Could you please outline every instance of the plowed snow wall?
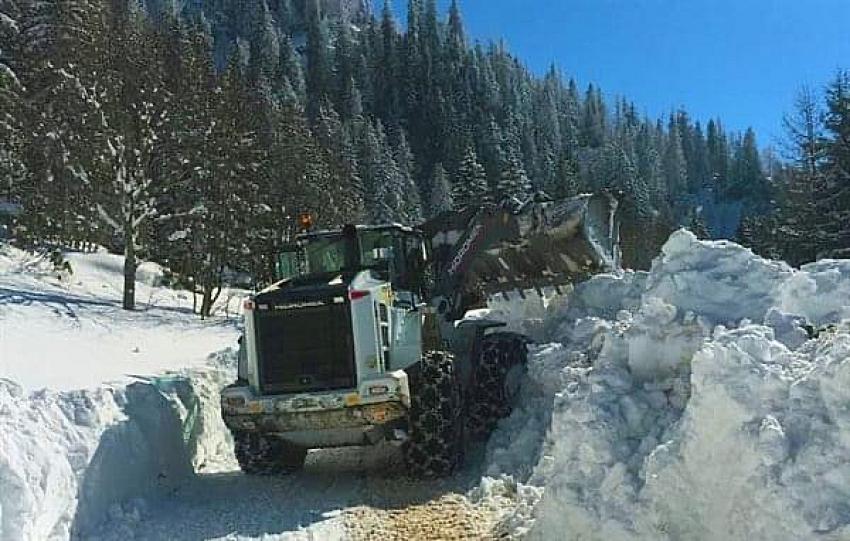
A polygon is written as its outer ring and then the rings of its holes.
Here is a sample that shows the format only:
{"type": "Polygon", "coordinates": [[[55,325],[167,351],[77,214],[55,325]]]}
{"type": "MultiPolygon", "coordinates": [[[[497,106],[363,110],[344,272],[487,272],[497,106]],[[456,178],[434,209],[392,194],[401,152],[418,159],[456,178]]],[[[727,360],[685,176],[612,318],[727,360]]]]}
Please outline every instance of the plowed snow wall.
{"type": "Polygon", "coordinates": [[[140,500],[170,492],[202,465],[207,456],[219,454],[228,445],[226,432],[217,416],[217,391],[227,377],[217,368],[120,387],[71,392],[42,391],[27,395],[15,383],[0,381],[0,511],[0,539],[35,541],[83,538],[105,520],[122,514],[140,500]]]}

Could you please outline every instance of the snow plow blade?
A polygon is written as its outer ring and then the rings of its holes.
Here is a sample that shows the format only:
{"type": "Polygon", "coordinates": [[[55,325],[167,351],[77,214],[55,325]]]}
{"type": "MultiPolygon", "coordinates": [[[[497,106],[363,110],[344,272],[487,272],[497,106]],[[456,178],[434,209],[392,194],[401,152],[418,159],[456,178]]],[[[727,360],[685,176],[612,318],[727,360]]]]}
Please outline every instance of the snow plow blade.
{"type": "Polygon", "coordinates": [[[595,274],[616,269],[620,266],[619,229],[616,199],[606,192],[556,201],[531,201],[517,208],[495,207],[474,211],[444,213],[425,224],[423,228],[430,237],[437,264],[444,277],[446,287],[482,292],[488,295],[506,294],[512,291],[542,290],[547,287],[560,288],[586,279],[595,274]]]}

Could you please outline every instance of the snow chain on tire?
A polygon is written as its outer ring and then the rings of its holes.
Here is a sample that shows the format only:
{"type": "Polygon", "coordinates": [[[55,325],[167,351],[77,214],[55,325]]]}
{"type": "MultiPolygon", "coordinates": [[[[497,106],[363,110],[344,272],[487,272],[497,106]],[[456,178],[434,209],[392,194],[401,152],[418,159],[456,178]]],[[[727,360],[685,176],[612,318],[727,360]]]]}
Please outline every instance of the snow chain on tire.
{"type": "Polygon", "coordinates": [[[307,454],[307,449],[299,447],[274,437],[256,433],[244,432],[236,432],[234,436],[235,454],[240,467],[244,473],[251,475],[280,475],[292,473],[302,468],[307,454]]]}
{"type": "Polygon", "coordinates": [[[512,369],[525,367],[527,359],[527,349],[528,339],[520,335],[511,333],[495,333],[484,337],[478,362],[475,372],[474,386],[468,421],[468,428],[470,435],[477,439],[486,439],[496,426],[499,420],[508,416],[512,411],[514,397],[508,387],[508,376],[512,369]]]}
{"type": "Polygon", "coordinates": [[[428,352],[423,355],[420,372],[415,379],[409,415],[409,438],[405,445],[405,460],[409,475],[418,478],[431,478],[449,475],[462,463],[464,452],[464,434],[462,418],[463,410],[460,383],[455,373],[454,359],[452,355],[446,352],[428,352]]]}

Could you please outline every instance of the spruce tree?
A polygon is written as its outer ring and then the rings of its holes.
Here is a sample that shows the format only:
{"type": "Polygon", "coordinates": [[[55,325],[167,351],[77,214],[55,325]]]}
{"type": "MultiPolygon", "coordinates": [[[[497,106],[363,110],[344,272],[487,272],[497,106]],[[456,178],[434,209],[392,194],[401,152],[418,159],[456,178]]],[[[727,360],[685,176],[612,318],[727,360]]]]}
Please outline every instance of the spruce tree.
{"type": "Polygon", "coordinates": [[[729,143],[720,122],[713,119],[709,121],[707,128],[707,150],[710,170],[711,184],[717,196],[725,195],[728,191],[730,159],[729,154],[729,143]]]}
{"type": "Polygon", "coordinates": [[[819,217],[817,234],[821,240],[818,257],[847,257],[850,253],[850,71],[841,71],[826,88],[826,114],[824,118],[826,137],[825,176],[823,186],[817,188],[815,207],[819,217]]]}
{"type": "Polygon", "coordinates": [[[446,171],[440,162],[435,166],[434,171],[430,184],[430,204],[429,213],[432,217],[444,212],[455,208],[453,197],[453,188],[449,180],[446,171]]]}
{"type": "Polygon", "coordinates": [[[672,115],[666,140],[662,168],[668,193],[672,201],[679,200],[686,191],[688,185],[687,178],[687,165],[682,147],[682,140],[678,125],[676,123],[672,115]]]}
{"type": "Polygon", "coordinates": [[[758,207],[770,196],[766,178],[762,169],[760,155],[756,141],[755,133],[750,127],[736,146],[735,152],[732,160],[730,185],[727,193],[730,197],[745,200],[758,207]]]}
{"type": "Polygon", "coordinates": [[[21,43],[19,21],[21,13],[16,0],[0,0],[0,178],[5,179],[0,186],[0,201],[10,201],[19,199],[25,172],[22,150],[25,139],[22,122],[21,84],[13,66],[21,43]]]}
{"type": "Polygon", "coordinates": [[[832,175],[836,177],[836,182],[850,174],[850,71],[843,71],[838,73],[826,89],[826,113],[824,117],[824,127],[827,135],[826,148],[826,155],[827,167],[832,175]]]}
{"type": "Polygon", "coordinates": [[[21,85],[13,67],[14,62],[13,57],[20,35],[20,27],[19,20],[21,13],[17,0],[0,0],[0,100],[10,97],[6,94],[21,85]]]}
{"type": "Polygon", "coordinates": [[[453,179],[451,193],[454,208],[459,209],[476,208],[484,205],[491,201],[484,167],[478,161],[474,148],[468,145],[456,174],[453,179]]]}
{"type": "Polygon", "coordinates": [[[266,0],[258,0],[258,7],[252,27],[253,32],[250,41],[250,55],[248,76],[250,80],[255,82],[264,79],[265,81],[278,83],[277,78],[280,67],[280,40],[278,30],[266,0]]]}
{"type": "Polygon", "coordinates": [[[419,224],[423,220],[422,198],[414,179],[416,167],[411,149],[408,143],[407,136],[403,130],[399,130],[396,136],[396,142],[393,149],[393,157],[397,165],[398,177],[397,181],[402,191],[401,196],[401,204],[399,210],[399,217],[403,223],[413,225],[419,224]]]}
{"type": "Polygon", "coordinates": [[[566,151],[559,159],[555,167],[555,174],[553,179],[549,185],[544,187],[547,194],[556,199],[572,197],[580,194],[583,190],[581,183],[577,162],[570,152],[566,151]]]}
{"type": "Polygon", "coordinates": [[[605,111],[600,91],[591,84],[587,90],[583,104],[581,124],[581,140],[583,145],[592,148],[597,148],[603,145],[605,137],[605,111]]]}
{"type": "Polygon", "coordinates": [[[518,155],[513,153],[507,157],[503,165],[500,178],[494,193],[494,201],[499,202],[514,199],[521,202],[525,201],[531,190],[531,182],[527,175],[524,167],[518,155]]]}
{"type": "Polygon", "coordinates": [[[325,32],[323,19],[321,15],[319,0],[306,0],[307,38],[307,50],[306,54],[307,66],[306,86],[307,92],[307,111],[309,118],[314,120],[330,96],[331,89],[329,80],[330,74],[330,62],[328,56],[328,45],[325,32]]]}
{"type": "Polygon", "coordinates": [[[304,75],[300,56],[295,49],[289,36],[281,34],[279,46],[279,63],[277,75],[275,79],[281,83],[278,92],[279,99],[292,105],[296,104],[303,106],[305,102],[305,92],[306,94],[304,75]]]}

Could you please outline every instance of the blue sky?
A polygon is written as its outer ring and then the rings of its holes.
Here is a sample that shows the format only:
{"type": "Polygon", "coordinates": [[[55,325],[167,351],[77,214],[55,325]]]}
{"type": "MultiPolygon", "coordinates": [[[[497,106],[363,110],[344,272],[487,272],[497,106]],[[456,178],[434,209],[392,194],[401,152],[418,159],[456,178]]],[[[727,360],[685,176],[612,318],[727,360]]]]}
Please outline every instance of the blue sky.
{"type": "MultiPolygon", "coordinates": [[[[759,135],[760,145],[766,146],[782,135],[781,118],[791,107],[797,89],[804,83],[821,88],[840,67],[850,69],[850,0],[460,0],[466,28],[472,39],[485,40],[504,38],[510,49],[538,74],[554,62],[583,87],[590,82],[599,83],[606,95],[623,95],[635,102],[640,109],[655,117],[681,105],[702,121],[719,116],[731,130],[753,126],[759,135]]],[[[403,22],[407,0],[393,0],[397,17],[403,22]]],[[[445,10],[450,0],[440,0],[445,10]]]]}

